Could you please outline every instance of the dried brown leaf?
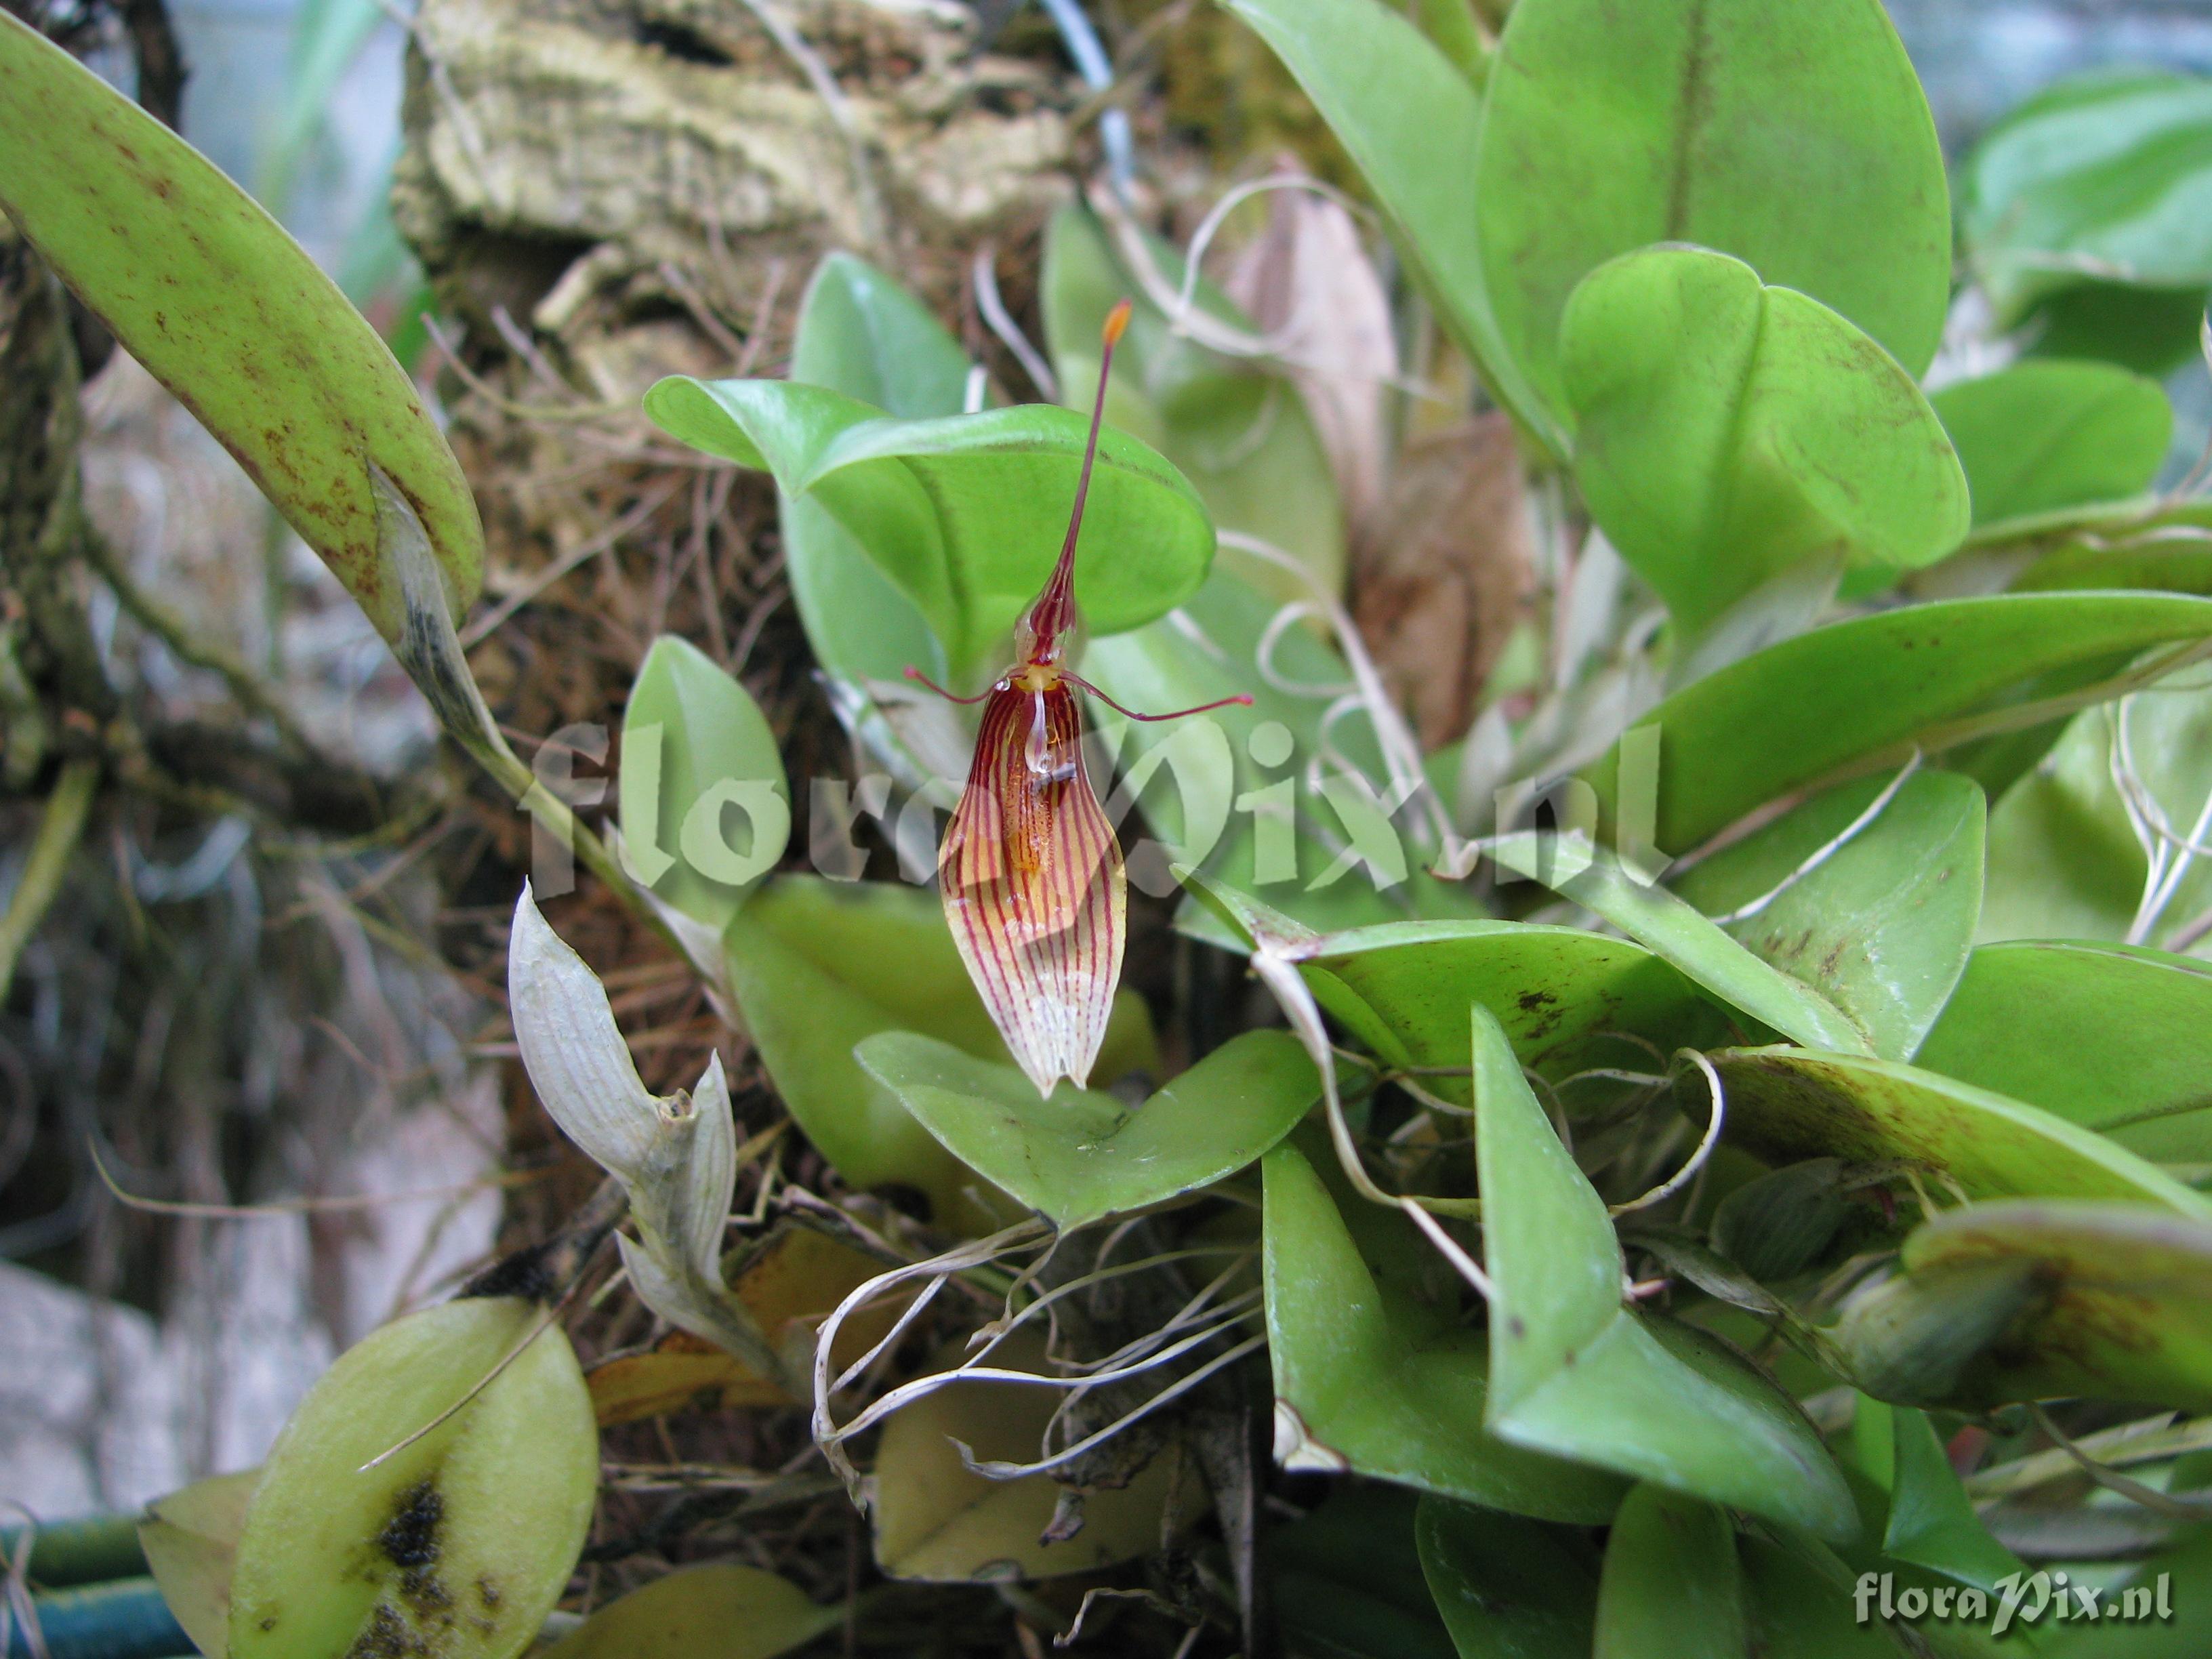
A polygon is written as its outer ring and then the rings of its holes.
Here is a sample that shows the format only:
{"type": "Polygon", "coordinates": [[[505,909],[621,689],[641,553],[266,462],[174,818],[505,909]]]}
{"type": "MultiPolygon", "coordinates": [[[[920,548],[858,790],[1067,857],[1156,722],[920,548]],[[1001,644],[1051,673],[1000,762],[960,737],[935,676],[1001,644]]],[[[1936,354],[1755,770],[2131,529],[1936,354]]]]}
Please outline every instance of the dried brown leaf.
{"type": "Polygon", "coordinates": [[[1386,508],[1357,556],[1352,606],[1355,623],[1388,682],[1411,714],[1424,748],[1432,749],[1461,737],[1472,720],[1483,683],[1530,600],[1532,548],[1520,456],[1509,419],[1494,412],[1409,441],[1400,454],[1386,508]]]}

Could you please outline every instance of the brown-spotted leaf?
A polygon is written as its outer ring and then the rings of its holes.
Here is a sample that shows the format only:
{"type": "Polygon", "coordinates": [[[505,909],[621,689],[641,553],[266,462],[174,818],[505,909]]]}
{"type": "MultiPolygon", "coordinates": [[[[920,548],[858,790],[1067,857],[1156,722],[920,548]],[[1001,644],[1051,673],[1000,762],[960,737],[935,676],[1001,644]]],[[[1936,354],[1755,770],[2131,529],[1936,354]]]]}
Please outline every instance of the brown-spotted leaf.
{"type": "Polygon", "coordinates": [[[385,559],[371,468],[380,469],[419,520],[435,555],[449,609],[458,615],[480,588],[483,535],[475,505],[457,461],[404,372],[374,329],[278,223],[189,144],[12,15],[0,15],[0,209],[119,341],[224,444],[301,536],[322,556],[388,641],[398,641],[407,620],[399,580],[385,559]]]}

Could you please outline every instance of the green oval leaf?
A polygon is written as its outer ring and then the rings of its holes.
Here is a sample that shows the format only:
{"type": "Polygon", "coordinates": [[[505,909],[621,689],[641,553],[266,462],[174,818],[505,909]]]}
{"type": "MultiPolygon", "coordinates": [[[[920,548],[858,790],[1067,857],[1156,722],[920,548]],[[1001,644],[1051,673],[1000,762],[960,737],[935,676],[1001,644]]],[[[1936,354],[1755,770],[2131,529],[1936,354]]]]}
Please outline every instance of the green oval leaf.
{"type": "Polygon", "coordinates": [[[1595,1589],[1588,1565],[1550,1532],[1474,1506],[1432,1498],[1423,1499],[1416,1516],[1416,1538],[1422,1570],[1461,1659],[1585,1659],[1590,1651],[1595,1589]]]}
{"type": "Polygon", "coordinates": [[[419,1310],[381,1328],[343,1355],[303,1401],[274,1446],[248,1510],[231,1588],[230,1659],[287,1659],[305,1653],[434,1650],[455,1659],[505,1659],[531,1643],[563,1588],[588,1528],[598,1484],[598,1437],[588,1394],[566,1334],[556,1325],[537,1331],[545,1310],[519,1297],[468,1298],[419,1310]],[[459,1403],[527,1338],[527,1345],[465,1404],[459,1403]],[[428,1427],[429,1431],[390,1456],[393,1448],[428,1427]]]}
{"type": "MultiPolygon", "coordinates": [[[[2005,595],[1929,604],[1839,622],[1770,647],[1674,694],[1636,725],[1661,733],[1656,842],[1668,852],[1684,853],[1759,805],[1869,757],[1905,758],[1913,743],[1942,736],[1944,724],[1990,708],[2014,690],[2052,670],[2121,660],[2153,646],[2212,637],[2212,600],[2164,594],[2098,592],[2005,595]]],[[[1618,749],[1588,773],[1603,798],[1613,789],[1618,749]]]]}
{"type": "Polygon", "coordinates": [[[2090,526],[2091,533],[2081,540],[2063,542],[2035,559],[2009,585],[2013,592],[2079,591],[2087,589],[2143,589],[2203,595],[2212,594],[2212,548],[2203,544],[2203,533],[2212,527],[2212,520],[2201,504],[2184,501],[2148,514],[2133,512],[2119,516],[2118,522],[2090,526]]]}
{"type": "Polygon", "coordinates": [[[2115,945],[2019,941],[1978,947],[1915,1060],[1919,1066],[2034,1105],[2106,1136],[2143,1158],[2166,1163],[2212,1164],[2212,966],[2192,959],[2115,945]]]}
{"type": "Polygon", "coordinates": [[[1960,236],[1975,273],[1996,305],[2000,326],[2011,326],[2034,300],[2088,280],[2203,290],[2212,281],[2212,82],[2179,74],[2106,73],[2059,83],[2020,106],[1985,133],[1961,170],[1960,236]]]}
{"type": "MultiPolygon", "coordinates": [[[[724,937],[731,978],[744,1025],[793,1118],[846,1181],[862,1188],[898,1182],[925,1194],[940,1225],[994,1227],[991,1208],[970,1202],[963,1189],[982,1184],[853,1058],[855,1044],[880,1032],[923,1029],[979,1060],[1007,1064],[1007,1051],[963,966],[937,896],[930,891],[881,883],[842,883],[787,874],[767,884],[736,916],[724,937]]],[[[1150,1024],[1141,1000],[1123,991],[1094,1074],[1103,1080],[1157,1066],[1150,1024]]]]}
{"type": "MultiPolygon", "coordinates": [[[[646,395],[646,411],[667,432],[699,450],[772,473],[786,495],[816,500],[922,613],[958,674],[991,666],[1015,622],[1043,587],[1063,539],[1087,435],[1085,418],[1066,410],[1037,404],[928,419],[897,419],[851,397],[793,382],[663,380],[646,395]]],[[[1087,627],[1100,635],[1136,628],[1164,614],[1199,588],[1213,556],[1214,532],[1200,500],[1183,477],[1150,447],[1110,428],[1103,433],[1078,556],[1076,592],[1087,627]]]]}
{"type": "Polygon", "coordinates": [[[1636,1487],[1622,1504],[1608,1536],[1597,1601],[1593,1659],[1740,1659],[1746,1650],[1746,1613],[1733,1525],[1724,1510],[1647,1483],[1636,1487]]]}
{"type": "Polygon", "coordinates": [[[1668,1320],[1647,1320],[1623,1307],[1624,1260],[1605,1206],[1544,1115],[1496,1021],[1480,1007],[1473,1011],[1476,1100],[1476,1145],[1493,1341],[1486,1420],[1501,1439],[1606,1468],[1838,1539],[1851,1538],[1859,1524],[1847,1487],[1810,1425],[1769,1379],[1711,1338],[1668,1320]]]}
{"type": "MultiPolygon", "coordinates": [[[[940,1388],[893,1414],[883,1430],[872,1477],[874,1553],[878,1567],[894,1578],[952,1583],[1046,1577],[1098,1570],[1162,1549],[1176,1484],[1174,1455],[1156,1455],[1121,1487],[1087,1492],[1081,1531],[1059,1542],[1044,1541],[1063,1489],[1047,1474],[998,1480],[971,1471],[962,1462],[963,1445],[981,1462],[1034,1462],[1062,1391],[1051,1387],[996,1382],[961,1382],[940,1388]]],[[[1046,1363],[1043,1342],[1023,1331],[994,1352],[989,1363],[998,1369],[1057,1375],[1046,1363]]],[[[947,1352],[939,1358],[946,1369],[963,1354],[947,1352]]]]}
{"type": "Polygon", "coordinates": [[[1943,161],[1932,118],[1910,63],[1878,0],[1651,0],[1626,9],[1602,0],[1518,0],[1490,72],[1471,198],[1480,203],[1483,264],[1503,340],[1552,409],[1565,406],[1556,343],[1569,295],[1587,274],[1616,256],[1657,241],[1696,243],[1746,260],[1765,279],[1829,306],[1881,343],[1913,374],[1926,368],[1940,340],[1949,295],[1951,230],[1943,161]]]}
{"type": "Polygon", "coordinates": [[[1808,984],[1767,963],[1683,899],[1659,886],[1635,883],[1609,851],[1593,848],[1588,840],[1543,832],[1523,832],[1502,838],[1490,848],[1501,870],[1537,879],[1592,912],[1652,951],[1716,998],[1778,1031],[1810,1046],[1872,1052],[1869,1035],[1852,1018],[1808,984]]]}
{"type": "Polygon", "coordinates": [[[774,733],[745,688],[703,653],[676,635],[662,635],[649,650],[625,706],[619,788],[623,848],[630,866],[664,902],[718,933],[781,856],[790,830],[790,793],[774,733]],[[726,833],[727,807],[737,805],[751,827],[742,838],[726,833]]]}
{"type": "Polygon", "coordinates": [[[1827,307],[1789,289],[1762,284],[1759,272],[1738,259],[1696,249],[1664,247],[1629,254],[1593,270],[1568,298],[1559,325],[1559,369],[1562,395],[1577,419],[1576,472],[1594,516],[1626,562],[1658,591],[1680,623],[1696,629],[1781,573],[1812,560],[1901,571],[1935,562],[1959,544],[1970,523],[1966,483],[1947,435],[1913,380],[1878,343],[1827,307]]]}
{"type": "MultiPolygon", "coordinates": [[[[1506,921],[1441,920],[1375,925],[1322,936],[1297,950],[1302,972],[1325,1008],[1377,1054],[1392,1065],[1456,1069],[1471,1064],[1466,1008],[1479,1004],[1498,1018],[1522,1061],[1542,1069],[1562,1071],[1621,1061],[1626,1052],[1609,1034],[1626,1030],[1667,1048],[1717,1042],[1726,1024],[1678,970],[1638,944],[1584,929],[1506,921]]],[[[1437,1078],[1427,1085],[1463,1100],[1467,1091],[1451,1078],[1437,1078]]]]}
{"type": "Polygon", "coordinates": [[[1727,916],[1778,892],[1754,915],[1728,925],[1729,933],[1765,961],[1819,991],[1869,1034],[1877,1054],[1898,1060],[1912,1057],[1966,968],[1981,907],[1985,808],[1980,788],[1972,780],[1942,772],[1920,772],[1907,780],[1875,817],[1819,865],[1796,874],[1872,809],[1887,785],[1872,779],[1825,793],[1767,827],[1692,868],[1674,885],[1677,894],[1707,914],[1727,916]]]}
{"type": "Polygon", "coordinates": [[[205,1479],[153,1502],[137,1529],[148,1565],[168,1607],[204,1659],[222,1659],[228,1649],[231,1582],[248,1508],[262,1473],[256,1469],[205,1479]]]}
{"type": "Polygon", "coordinates": [[[1264,1158],[1264,1284],[1276,1403],[1276,1458],[1285,1468],[1348,1470],[1516,1514],[1591,1525],[1609,1517],[1623,1490],[1618,1477],[1515,1447],[1492,1436],[1482,1424],[1488,1343],[1450,1306],[1422,1295],[1422,1275],[1435,1256],[1407,1221],[1352,1198],[1348,1211],[1297,1146],[1285,1142],[1264,1158]]]}
{"type": "Polygon", "coordinates": [[[387,641],[398,641],[408,623],[400,575],[386,562],[373,468],[385,474],[426,530],[453,616],[471,604],[481,586],[483,535],[473,498],[451,449],[383,340],[276,221],[183,140],[11,15],[0,15],[0,209],[131,353],[228,449],[289,524],[326,562],[387,641]]]}
{"type": "Polygon", "coordinates": [[[1290,1651],[1323,1659],[1453,1659],[1457,1650],[1442,1623],[1424,1574],[1416,1541],[1418,1504],[1413,1493],[1385,1485],[1343,1480],[1306,1516],[1267,1532],[1262,1544],[1271,1601],[1290,1651]]]}
{"type": "Polygon", "coordinates": [[[1864,1163],[1900,1163],[1946,1174],[1972,1197],[2037,1196],[2127,1199],[2153,1204],[2172,1212],[2212,1220],[2212,1202],[2104,1137],[2038,1108],[1916,1067],[1879,1059],[1778,1048],[1723,1050],[1712,1055],[1727,1090],[1728,1132],[1731,1140],[1771,1162],[1829,1155],[1864,1163]]]}
{"type": "Polygon", "coordinates": [[[1761,1173],[1729,1194],[1712,1212],[1712,1246],[1762,1284],[1788,1280],[1810,1266],[1827,1249],[1850,1214],[1850,1204],[1842,1189],[1840,1161],[1832,1158],[1806,1160],[1761,1173]]]}
{"type": "Polygon", "coordinates": [[[1993,374],[1948,386],[1929,399],[1955,449],[1971,488],[1974,530],[2002,534],[2005,522],[2090,503],[2123,501],[2149,489],[2165,459],[2174,424],[2172,408],[2158,383],[2106,363],[2046,360],[2028,360],[1993,374]]]}
{"type": "MultiPolygon", "coordinates": [[[[834,391],[904,419],[949,416],[963,411],[970,363],[966,352],[921,302],[886,274],[850,254],[829,254],[817,269],[804,297],[793,341],[790,379],[834,391]]],[[[941,678],[945,653],[921,612],[821,501],[779,491],[780,519],[794,603],[818,663],[830,672],[865,679],[896,680],[910,664],[941,678]]]]}
{"type": "Polygon", "coordinates": [[[1851,1593],[1854,1575],[1835,1555],[1800,1537],[1788,1537],[1786,1543],[1771,1542],[1753,1534],[1741,1539],[1738,1551],[1743,1566],[1752,1640],[1748,1651],[1791,1656],[1793,1659],[1895,1659],[1901,1648],[1893,1632],[1878,1622],[1863,1624],[1856,1620],[1851,1593]]]}
{"type": "Polygon", "coordinates": [[[2142,1401],[2195,1412],[2212,1408],[2212,1219],[2201,1212],[2182,1217],[2144,1206],[2043,1200],[1979,1204],[1938,1214],[1906,1239],[1901,1258],[1910,1282],[1994,1264],[2026,1264],[2034,1291],[2027,1309],[1997,1341],[1967,1364],[1959,1382],[1960,1404],[2075,1395],[2142,1401]]]}
{"type": "Polygon", "coordinates": [[[958,1159],[1066,1231],[1110,1214],[1141,1209],[1211,1184],[1250,1164],[1289,1132],[1321,1095],[1319,1079],[1298,1041],[1285,1031],[1248,1031],[1216,1049],[1133,1110],[1109,1094],[1077,1088],[1063,1079],[1048,1099],[1021,1073],[914,1031],[873,1036],[857,1046],[857,1060],[958,1159]]]}
{"type": "MultiPolygon", "coordinates": [[[[1194,485],[1218,529],[1255,536],[1290,554],[1305,577],[1230,547],[1220,555],[1223,564],[1284,602],[1310,599],[1316,588],[1334,596],[1343,588],[1348,550],[1345,515],[1329,462],[1299,391],[1283,372],[1262,361],[1228,359],[1171,331],[1168,318],[1120,267],[1095,216],[1067,206],[1055,215],[1047,230],[1041,295],[1046,338],[1065,402],[1086,414],[1097,374],[1102,325],[1116,301],[1134,295],[1134,309],[1115,356],[1105,405],[1108,422],[1153,446],[1194,485]]],[[[1252,325],[1224,295],[1201,279],[1193,295],[1197,309],[1249,332],[1252,325]]],[[[1176,251],[1155,237],[1152,258],[1169,283],[1183,281],[1184,264],[1176,251]]]]}
{"type": "Polygon", "coordinates": [[[1980,1520],[1926,1413],[1910,1407],[1886,1407],[1861,1397],[1856,1410],[1878,1430],[1880,1419],[1887,1418],[1891,1443],[1883,1552],[1893,1559],[1923,1567],[1995,1595],[2005,1577],[2022,1571],[2021,1560],[1992,1537],[1980,1520]]]}
{"type": "Polygon", "coordinates": [[[844,1622],[845,1607],[816,1604],[793,1582],[766,1571],[725,1563],[681,1569],[616,1600],[541,1653],[540,1659],[771,1659],[803,1645],[844,1622]]]}

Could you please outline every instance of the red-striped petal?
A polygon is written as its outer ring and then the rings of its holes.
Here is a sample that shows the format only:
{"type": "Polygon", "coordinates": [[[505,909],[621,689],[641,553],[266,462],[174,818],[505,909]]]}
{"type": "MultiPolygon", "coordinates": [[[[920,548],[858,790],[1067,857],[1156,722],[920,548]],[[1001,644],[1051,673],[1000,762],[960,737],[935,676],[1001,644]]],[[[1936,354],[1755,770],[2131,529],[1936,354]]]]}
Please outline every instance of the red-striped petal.
{"type": "Polygon", "coordinates": [[[1121,851],[1084,769],[1080,707],[1073,690],[1060,683],[1042,691],[1002,687],[991,694],[985,708],[969,781],[946,834],[940,861],[940,885],[948,921],[971,978],[1018,1064],[1044,1095],[1062,1075],[1084,1086],[1104,1037],[1120,972],[1125,937],[1126,880],[1121,851]]]}

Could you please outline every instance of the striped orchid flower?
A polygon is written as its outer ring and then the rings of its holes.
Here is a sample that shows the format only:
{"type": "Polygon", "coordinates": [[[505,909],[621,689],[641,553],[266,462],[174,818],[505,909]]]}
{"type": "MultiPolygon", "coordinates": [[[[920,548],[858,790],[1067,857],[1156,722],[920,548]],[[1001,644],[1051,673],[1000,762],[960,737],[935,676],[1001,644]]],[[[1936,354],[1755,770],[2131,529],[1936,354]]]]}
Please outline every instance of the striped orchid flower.
{"type": "Polygon", "coordinates": [[[1080,690],[1134,720],[1166,720],[1253,700],[1245,694],[1166,714],[1129,711],[1073,672],[1066,662],[1079,647],[1080,620],[1073,593],[1075,553],[1096,456],[1109,370],[1132,308],[1125,300],[1107,318],[1098,383],[1068,529],[1050,579],[1015,629],[1016,662],[982,694],[958,698],[909,666],[906,674],[955,702],[984,705],[969,775],[940,849],[939,884],[947,916],[967,970],[1018,1064],[1044,1096],[1062,1076],[1085,1086],[1108,1026],[1125,945],[1126,877],[1121,851],[1085,770],[1080,690]]]}

